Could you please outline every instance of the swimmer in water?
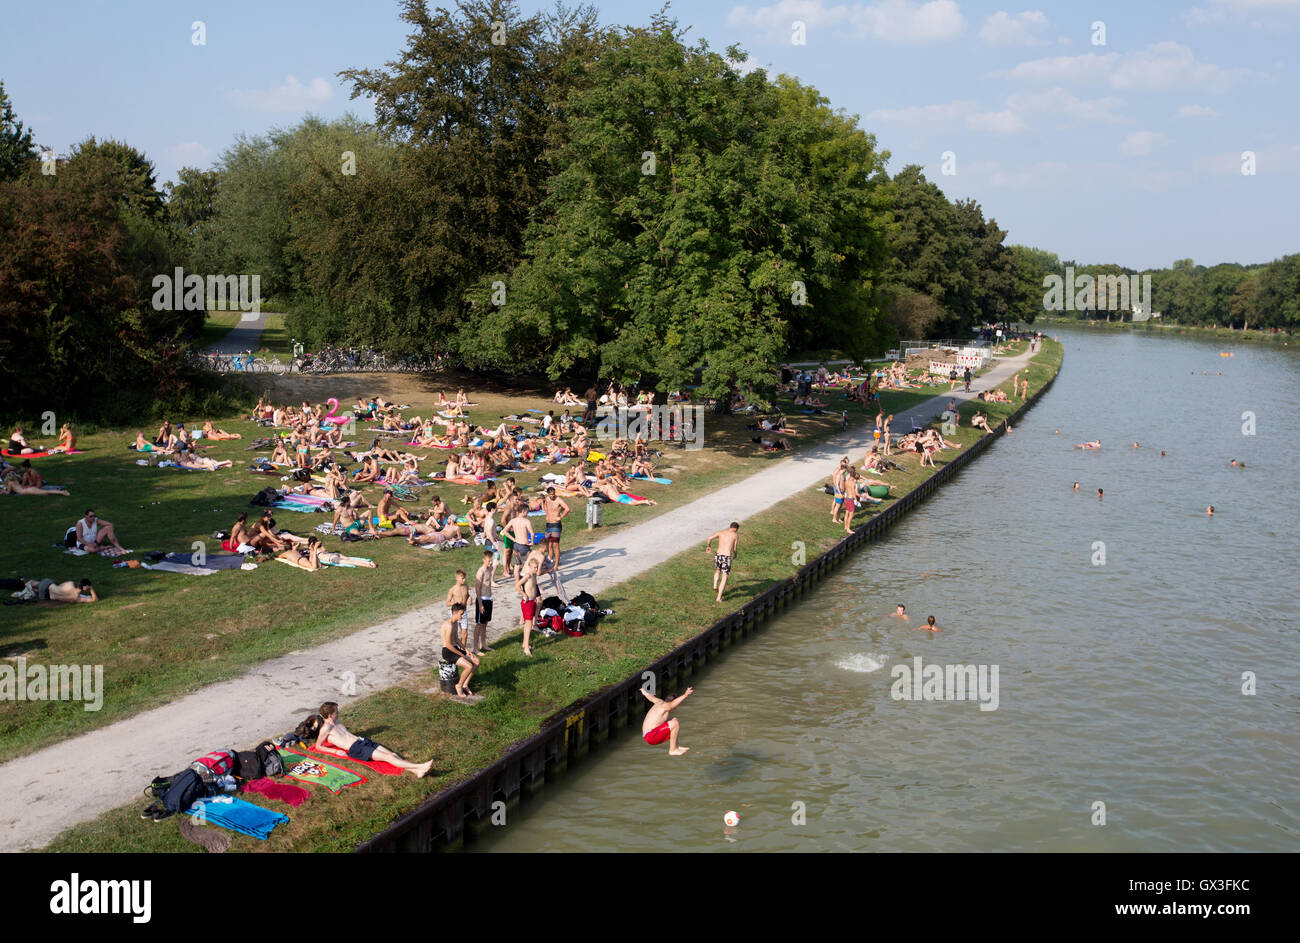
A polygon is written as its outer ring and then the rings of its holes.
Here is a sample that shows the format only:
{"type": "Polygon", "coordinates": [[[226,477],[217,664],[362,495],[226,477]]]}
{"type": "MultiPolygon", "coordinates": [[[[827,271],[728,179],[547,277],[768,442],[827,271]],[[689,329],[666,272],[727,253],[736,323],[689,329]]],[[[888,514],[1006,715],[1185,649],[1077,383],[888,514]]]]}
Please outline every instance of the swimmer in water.
{"type": "Polygon", "coordinates": [[[1100,439],[1096,439],[1091,441],[1075,445],[1076,448],[1087,449],[1101,449],[1100,439]]]}
{"type": "Polygon", "coordinates": [[[1238,463],[1237,464],[1237,460],[1233,459],[1230,462],[1230,466],[1233,467],[1237,467],[1238,463]]]}
{"type": "Polygon", "coordinates": [[[932,615],[927,617],[926,625],[917,626],[918,629],[934,632],[942,631],[942,629],[935,624],[935,617],[932,615]]]}
{"type": "Polygon", "coordinates": [[[904,604],[898,604],[893,615],[898,618],[902,619],[904,621],[910,621],[906,613],[906,608],[904,604]]]}
{"type": "Polygon", "coordinates": [[[1099,500],[1103,498],[1103,490],[1102,488],[1098,488],[1097,493],[1099,500]]]}
{"type": "Polygon", "coordinates": [[[1162,458],[1166,455],[1165,451],[1162,450],[1160,454],[1162,458]]]}
{"type": "Polygon", "coordinates": [[[1215,510],[1212,505],[1207,508],[1207,516],[1213,516],[1215,510]]]}
{"type": "Polygon", "coordinates": [[[1073,491],[1078,492],[1079,488],[1080,487],[1079,482],[1075,481],[1073,485],[1073,491]]]}
{"type": "Polygon", "coordinates": [[[1060,431],[1061,430],[1057,429],[1054,432],[1054,434],[1059,435],[1060,431]]]}
{"type": "Polygon", "coordinates": [[[669,741],[669,756],[680,756],[690,749],[678,746],[679,724],[678,720],[668,716],[693,692],[693,688],[688,687],[680,697],[668,702],[654,696],[641,687],[641,692],[652,704],[643,722],[643,737],[646,743],[653,746],[669,741]]]}
{"type": "Polygon", "coordinates": [[[1139,448],[1139,443],[1135,441],[1133,445],[1134,450],[1139,448]]]}

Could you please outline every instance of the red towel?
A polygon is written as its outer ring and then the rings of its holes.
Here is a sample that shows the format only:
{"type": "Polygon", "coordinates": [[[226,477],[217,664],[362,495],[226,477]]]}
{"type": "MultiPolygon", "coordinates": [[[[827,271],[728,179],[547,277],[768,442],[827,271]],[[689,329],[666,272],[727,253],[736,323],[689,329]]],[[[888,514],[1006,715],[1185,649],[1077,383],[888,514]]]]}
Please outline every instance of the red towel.
{"type": "Polygon", "coordinates": [[[361,761],[350,757],[339,757],[335,754],[319,750],[314,745],[310,748],[311,752],[323,756],[329,756],[337,760],[341,760],[368,768],[385,775],[401,775],[403,769],[382,761],[361,761]]]}
{"type": "Polygon", "coordinates": [[[270,799],[279,799],[295,807],[299,806],[310,797],[310,791],[303,788],[285,783],[279,783],[270,778],[264,777],[259,779],[243,783],[239,789],[245,792],[256,792],[270,799]]]}

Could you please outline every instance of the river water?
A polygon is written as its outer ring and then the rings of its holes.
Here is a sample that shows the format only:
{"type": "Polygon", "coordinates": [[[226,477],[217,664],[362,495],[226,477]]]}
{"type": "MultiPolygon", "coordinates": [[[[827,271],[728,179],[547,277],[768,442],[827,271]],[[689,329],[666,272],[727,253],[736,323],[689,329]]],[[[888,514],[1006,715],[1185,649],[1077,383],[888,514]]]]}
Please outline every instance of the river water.
{"type": "Polygon", "coordinates": [[[614,738],[469,848],[478,851],[1294,851],[1300,849],[1300,639],[1300,555],[1300,349],[1248,346],[1223,359],[1223,341],[1065,331],[1065,364],[1053,388],[1014,430],[880,540],[857,554],[811,594],[693,679],[696,692],[678,711],[688,755],[675,759],[629,732],[614,738]],[[969,665],[998,668],[996,709],[982,710],[978,700],[899,699],[894,667],[914,667],[969,665]],[[1096,453],[1071,448],[1094,437],[1104,444],[1096,453]],[[910,625],[891,616],[897,602],[906,603],[910,625]],[[942,633],[914,628],[932,613],[942,633]],[[734,830],[722,823],[728,809],[743,818],[734,830]]]}

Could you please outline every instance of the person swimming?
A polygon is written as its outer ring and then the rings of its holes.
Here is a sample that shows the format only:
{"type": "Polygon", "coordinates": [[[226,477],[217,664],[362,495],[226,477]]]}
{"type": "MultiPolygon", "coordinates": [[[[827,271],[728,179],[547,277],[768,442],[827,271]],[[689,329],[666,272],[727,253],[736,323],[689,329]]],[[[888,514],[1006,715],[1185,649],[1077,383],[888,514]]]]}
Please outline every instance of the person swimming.
{"type": "Polygon", "coordinates": [[[1074,445],[1076,448],[1087,449],[1101,449],[1101,444],[1099,438],[1091,441],[1074,445]]]}
{"type": "Polygon", "coordinates": [[[895,612],[893,614],[894,617],[899,618],[905,621],[910,621],[909,617],[906,613],[906,609],[905,605],[900,603],[901,604],[897,604],[895,612]]]}
{"type": "Polygon", "coordinates": [[[1078,492],[1080,486],[1079,482],[1075,481],[1073,485],[1073,491],[1078,492]]]}

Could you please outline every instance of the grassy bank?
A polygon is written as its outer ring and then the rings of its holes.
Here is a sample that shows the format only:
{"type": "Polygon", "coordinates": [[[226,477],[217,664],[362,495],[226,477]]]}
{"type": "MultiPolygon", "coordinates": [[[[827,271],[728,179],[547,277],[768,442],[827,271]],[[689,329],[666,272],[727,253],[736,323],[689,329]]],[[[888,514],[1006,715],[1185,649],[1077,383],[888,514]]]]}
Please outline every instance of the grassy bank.
{"type": "MultiPolygon", "coordinates": [[[[411,759],[435,758],[434,772],[426,779],[380,776],[337,797],[320,790],[264,843],[233,834],[235,851],[347,851],[440,789],[462,779],[494,761],[510,744],[535,732],[540,720],[591,692],[625,677],[708,626],[731,607],[711,603],[711,562],[694,546],[636,579],[605,591],[600,601],[619,611],[586,638],[556,640],[538,646],[532,660],[521,656],[518,632],[501,639],[486,658],[476,687],[486,698],[472,708],[425,691],[437,683],[432,673],[348,705],[349,729],[379,740],[411,759]]],[[[792,555],[792,539],[804,541],[807,560],[826,550],[844,536],[844,528],[829,521],[830,497],[810,488],[747,520],[726,601],[734,606],[790,577],[799,567],[792,555]]],[[[137,815],[142,802],[119,808],[64,833],[49,846],[50,851],[195,851],[173,825],[142,822],[137,815]]],[[[1061,360],[1061,346],[1049,342],[1024,374],[1033,393],[1055,374],[1061,360]]],[[[904,471],[889,473],[895,500],[936,471],[919,467],[916,456],[899,456],[904,471]]],[[[1007,404],[978,404],[994,425],[1017,408],[1020,399],[1007,404]]],[[[963,424],[951,438],[969,447],[980,433],[963,424]]],[[[890,505],[888,501],[859,516],[859,524],[890,505]]],[[[958,453],[938,455],[940,467],[958,453]]],[[[963,407],[964,423],[976,406],[963,407]]]]}
{"type": "MultiPolygon", "coordinates": [[[[220,552],[212,532],[230,528],[251,497],[266,485],[281,485],[279,477],[249,473],[248,462],[269,450],[245,451],[246,444],[269,431],[237,416],[177,416],[171,418],[197,428],[206,418],[245,439],[211,444],[203,454],[235,462],[229,470],[188,472],[135,465],[139,455],[127,449],[137,428],[101,429],[80,437],[82,455],[39,458],[33,463],[49,483],[66,486],[73,497],[14,497],[5,505],[9,540],[0,548],[0,576],[17,578],[91,579],[103,601],[91,607],[39,602],[0,608],[0,659],[104,666],[106,696],[102,710],[89,713],[73,702],[47,702],[38,707],[0,701],[0,755],[10,758],[127,717],[214,682],[229,679],[261,661],[334,639],[441,598],[459,566],[472,571],[478,564],[477,547],[444,553],[412,549],[399,537],[353,545],[326,537],[327,547],[374,558],[378,569],[336,569],[309,574],[275,563],[203,577],[113,567],[111,560],[66,555],[53,546],[88,507],[115,525],[122,544],[140,554],[152,550],[193,553],[197,542],[208,555],[220,552]]],[[[657,507],[605,506],[602,530],[566,529],[565,547],[576,546],[650,518],[749,475],[782,456],[753,444],[752,416],[705,417],[703,448],[689,451],[664,442],[659,474],[673,480],[671,487],[649,482],[637,490],[660,502],[657,507]]],[[[257,378],[278,402],[321,401],[332,394],[345,404],[373,391],[413,406],[408,414],[430,415],[439,389],[456,390],[458,377],[341,377],[257,378]]],[[[796,449],[813,444],[840,430],[839,408],[849,408],[852,422],[868,421],[861,407],[833,396],[826,416],[803,415],[788,397],[781,402],[800,434],[788,439],[796,449]]],[[[480,405],[469,412],[473,421],[496,424],[502,415],[555,407],[545,396],[501,389],[472,394],[480,405]]],[[[277,512],[279,525],[305,535],[328,516],[277,512]]],[[[429,488],[411,508],[427,507],[435,493],[456,507],[471,488],[455,485],[429,488]]],[[[893,412],[924,396],[919,390],[884,394],[885,407],[893,412]]],[[[514,476],[521,485],[535,488],[541,474],[564,467],[541,466],[514,476]]],[[[426,478],[447,453],[414,451],[431,457],[423,469],[426,478]]],[[[373,505],[379,501],[380,486],[362,488],[373,505]]],[[[371,437],[359,423],[356,439],[367,445],[371,437]]],[[[570,499],[580,521],[584,501],[570,499]]]]}

